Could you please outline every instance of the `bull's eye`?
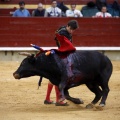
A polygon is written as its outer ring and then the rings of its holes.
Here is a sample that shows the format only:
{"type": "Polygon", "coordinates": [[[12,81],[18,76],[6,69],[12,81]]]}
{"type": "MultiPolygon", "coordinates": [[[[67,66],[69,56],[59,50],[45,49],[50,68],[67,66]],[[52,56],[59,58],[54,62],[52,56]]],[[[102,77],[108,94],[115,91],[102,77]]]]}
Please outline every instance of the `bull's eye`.
{"type": "Polygon", "coordinates": [[[35,58],[33,54],[32,57],[31,55],[28,59],[28,62],[33,64],[34,62],[35,64],[35,58]]]}

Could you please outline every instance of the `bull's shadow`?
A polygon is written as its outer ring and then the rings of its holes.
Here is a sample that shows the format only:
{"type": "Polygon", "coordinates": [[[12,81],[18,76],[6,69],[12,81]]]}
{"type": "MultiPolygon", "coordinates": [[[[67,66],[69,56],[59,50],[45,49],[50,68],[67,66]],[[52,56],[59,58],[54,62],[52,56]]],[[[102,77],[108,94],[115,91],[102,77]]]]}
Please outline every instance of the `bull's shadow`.
{"type": "Polygon", "coordinates": [[[53,105],[55,104],[50,105],[36,104],[37,105],[33,104],[32,104],[28,106],[29,105],[23,105],[25,106],[22,105],[16,108],[15,109],[15,105],[14,107],[15,111],[24,112],[33,112],[38,113],[36,112],[41,113],[47,113],[45,112],[54,113],[56,111],[58,111],[62,113],[62,112],[69,111],[83,111],[87,109],[83,106],[78,105],[70,103],[72,104],[69,106],[58,106],[60,107],[53,105]]]}

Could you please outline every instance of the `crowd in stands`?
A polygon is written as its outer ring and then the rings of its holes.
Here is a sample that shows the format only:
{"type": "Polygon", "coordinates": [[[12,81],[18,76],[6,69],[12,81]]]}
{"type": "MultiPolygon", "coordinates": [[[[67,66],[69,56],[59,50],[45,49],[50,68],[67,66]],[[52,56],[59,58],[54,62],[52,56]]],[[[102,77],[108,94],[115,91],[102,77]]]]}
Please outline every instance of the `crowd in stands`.
{"type": "Polygon", "coordinates": [[[76,9],[77,4],[70,4],[70,8],[69,9],[66,5],[65,6],[63,2],[57,2],[57,0],[52,0],[51,5],[51,6],[47,8],[46,9],[42,3],[39,3],[37,8],[35,10],[34,9],[30,15],[29,9],[28,11],[25,7],[25,2],[20,0],[19,5],[20,8],[16,10],[13,14],[14,17],[27,17],[31,16],[40,17],[106,17],[104,18],[109,17],[120,17],[120,6],[117,0],[113,0],[115,1],[111,4],[107,4],[106,0],[96,0],[96,2],[91,1],[86,4],[88,5],[83,6],[81,10],[76,9]]]}

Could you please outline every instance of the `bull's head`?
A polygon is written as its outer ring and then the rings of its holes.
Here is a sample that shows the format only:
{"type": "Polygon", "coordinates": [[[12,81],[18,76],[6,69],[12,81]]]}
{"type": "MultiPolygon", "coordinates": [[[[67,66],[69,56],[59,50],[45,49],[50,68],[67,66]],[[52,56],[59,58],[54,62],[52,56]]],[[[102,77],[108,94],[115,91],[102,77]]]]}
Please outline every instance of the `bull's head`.
{"type": "Polygon", "coordinates": [[[35,65],[36,59],[33,54],[27,53],[20,53],[20,55],[24,55],[27,56],[21,63],[19,67],[13,74],[14,78],[17,79],[28,77],[36,75],[36,70],[35,65]]]}

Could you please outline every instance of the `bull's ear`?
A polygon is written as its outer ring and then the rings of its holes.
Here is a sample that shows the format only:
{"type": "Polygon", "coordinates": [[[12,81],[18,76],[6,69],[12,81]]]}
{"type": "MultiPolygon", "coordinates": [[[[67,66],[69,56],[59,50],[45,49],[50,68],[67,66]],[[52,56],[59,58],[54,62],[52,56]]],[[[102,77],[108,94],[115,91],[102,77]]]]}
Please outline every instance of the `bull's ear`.
{"type": "Polygon", "coordinates": [[[35,63],[36,59],[34,56],[34,54],[33,54],[29,57],[28,58],[29,62],[33,64],[35,63]]]}

